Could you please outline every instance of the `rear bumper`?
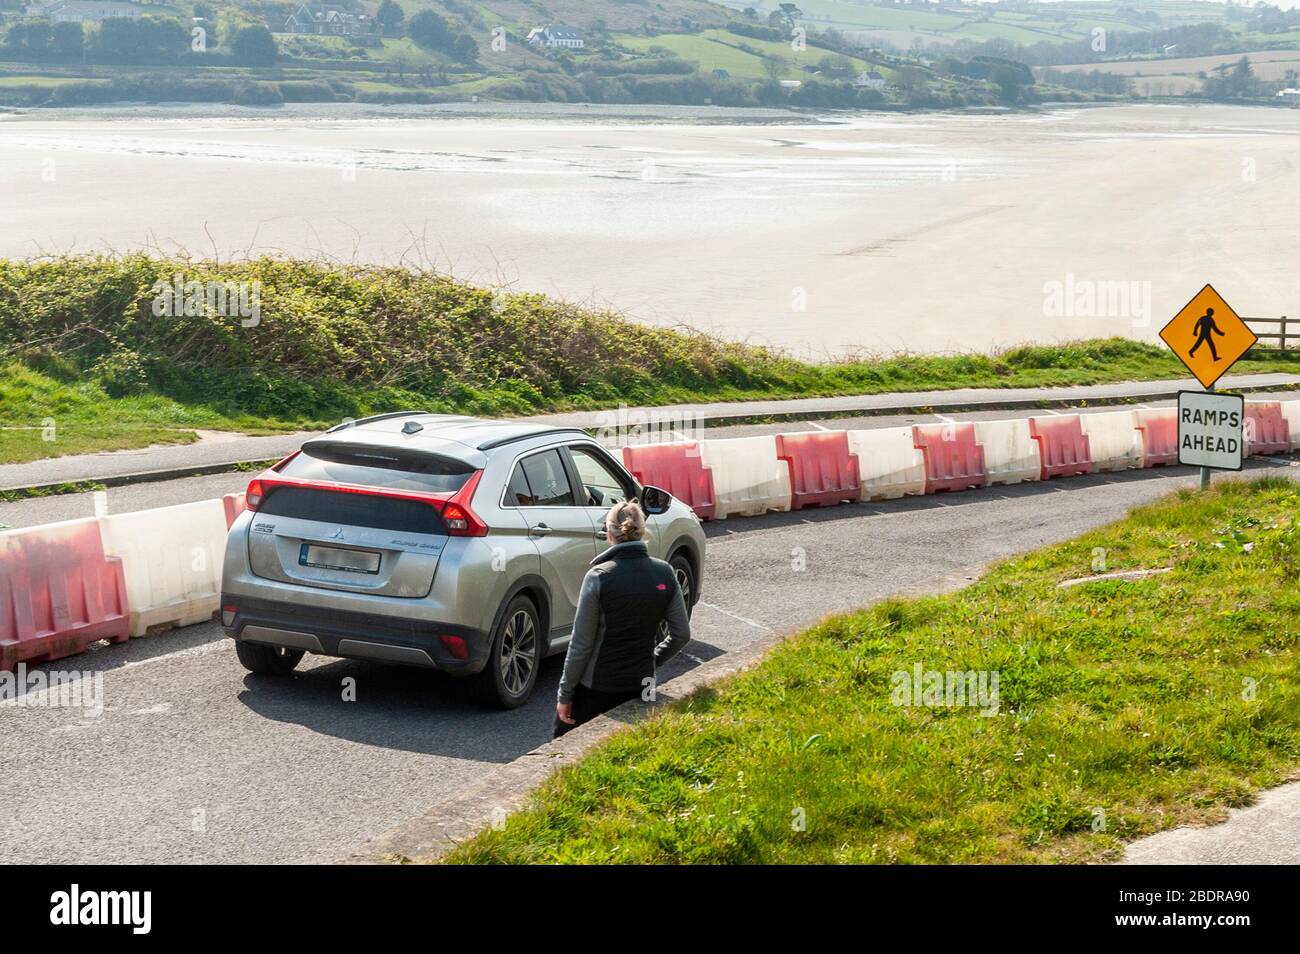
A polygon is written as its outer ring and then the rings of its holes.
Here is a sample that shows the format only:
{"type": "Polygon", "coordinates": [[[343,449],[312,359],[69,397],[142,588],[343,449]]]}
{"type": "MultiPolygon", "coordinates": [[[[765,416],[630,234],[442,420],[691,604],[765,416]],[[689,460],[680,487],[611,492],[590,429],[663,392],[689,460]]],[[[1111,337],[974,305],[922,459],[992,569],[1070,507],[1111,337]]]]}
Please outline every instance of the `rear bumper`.
{"type": "Polygon", "coordinates": [[[461,625],[433,623],[368,613],[315,609],[308,606],[223,594],[221,604],[223,611],[223,630],[232,639],[303,650],[327,656],[375,660],[435,669],[456,675],[474,674],[482,670],[490,651],[490,634],[461,625]],[[444,635],[462,637],[468,650],[468,659],[458,659],[439,638],[444,635]],[[224,607],[236,606],[234,618],[228,626],[224,618],[224,607]]]}

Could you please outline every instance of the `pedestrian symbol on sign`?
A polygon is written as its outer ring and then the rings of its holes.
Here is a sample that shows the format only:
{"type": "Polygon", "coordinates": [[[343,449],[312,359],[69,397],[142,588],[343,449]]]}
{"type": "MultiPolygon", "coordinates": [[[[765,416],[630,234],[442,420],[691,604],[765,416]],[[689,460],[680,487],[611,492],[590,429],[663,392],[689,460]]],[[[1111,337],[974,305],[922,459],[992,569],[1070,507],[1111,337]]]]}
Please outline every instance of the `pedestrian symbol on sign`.
{"type": "Polygon", "coordinates": [[[1189,356],[1194,356],[1202,344],[1208,345],[1212,358],[1216,362],[1220,360],[1211,335],[1216,334],[1222,337],[1224,333],[1215,323],[1213,318],[1214,310],[1211,306],[1205,314],[1198,318],[1194,326],[1194,332],[1196,339],[1189,352],[1189,356]]]}

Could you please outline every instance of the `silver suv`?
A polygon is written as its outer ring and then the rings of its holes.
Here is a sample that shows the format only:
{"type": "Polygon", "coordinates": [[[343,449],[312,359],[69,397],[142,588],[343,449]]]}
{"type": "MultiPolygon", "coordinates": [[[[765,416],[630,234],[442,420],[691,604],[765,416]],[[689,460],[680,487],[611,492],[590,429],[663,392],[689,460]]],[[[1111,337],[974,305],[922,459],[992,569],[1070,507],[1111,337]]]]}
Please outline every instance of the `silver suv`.
{"type": "Polygon", "coordinates": [[[474,677],[485,700],[508,709],[524,704],[533,690],[542,658],[566,649],[584,574],[605,545],[604,515],[615,501],[639,497],[647,513],[647,540],[651,554],[671,562],[690,610],[700,597],[705,542],[694,511],[659,488],[643,487],[598,443],[579,429],[402,411],[335,426],[250,482],[246,495],[247,510],[231,526],[225,554],[221,604],[222,622],[247,670],[280,675],[292,671],[305,653],[403,663],[474,677]]]}

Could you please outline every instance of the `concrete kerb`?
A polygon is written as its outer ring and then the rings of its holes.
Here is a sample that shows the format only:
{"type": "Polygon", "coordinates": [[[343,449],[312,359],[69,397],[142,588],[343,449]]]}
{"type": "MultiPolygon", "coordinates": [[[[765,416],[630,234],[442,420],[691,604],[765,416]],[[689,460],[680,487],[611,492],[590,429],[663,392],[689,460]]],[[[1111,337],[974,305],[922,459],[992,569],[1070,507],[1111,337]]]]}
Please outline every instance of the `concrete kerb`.
{"type": "Polygon", "coordinates": [[[108,488],[148,482],[159,482],[198,476],[205,476],[235,472],[245,470],[252,471],[265,468],[277,462],[280,458],[242,460],[112,475],[13,487],[0,487],[0,492],[26,494],[35,496],[85,492],[82,484],[108,488]]]}
{"type": "MultiPolygon", "coordinates": [[[[642,720],[663,704],[683,700],[723,679],[753,668],[775,647],[806,627],[768,634],[740,649],[717,657],[659,686],[656,703],[629,702],[491,771],[484,779],[459,791],[433,806],[429,811],[374,838],[337,863],[344,864],[395,864],[435,862],[464,842],[504,820],[505,816],[524,807],[532,793],[556,771],[574,764],[614,734],[642,720]]],[[[989,563],[956,570],[931,581],[895,591],[894,597],[938,595],[959,590],[978,580],[987,571],[989,563]]]]}

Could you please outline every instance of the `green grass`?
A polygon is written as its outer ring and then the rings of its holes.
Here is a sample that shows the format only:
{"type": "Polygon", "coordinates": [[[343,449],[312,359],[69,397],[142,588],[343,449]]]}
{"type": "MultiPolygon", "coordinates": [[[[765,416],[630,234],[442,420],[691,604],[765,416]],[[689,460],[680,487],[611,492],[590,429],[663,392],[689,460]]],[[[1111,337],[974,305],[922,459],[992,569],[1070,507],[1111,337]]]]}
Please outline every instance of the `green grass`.
{"type": "MultiPolygon", "coordinates": [[[[261,433],[316,426],[366,414],[413,407],[495,416],[635,405],[990,387],[1058,386],[1187,376],[1181,364],[1163,347],[1118,338],[1012,348],[991,354],[897,355],[823,364],[806,363],[767,349],[636,323],[614,312],[589,310],[536,295],[495,292],[434,274],[392,267],[350,266],[268,258],[221,264],[133,255],[77,256],[34,261],[0,260],[0,462],[191,440],[195,428],[261,433]],[[170,284],[179,273],[188,281],[261,284],[261,323],[246,328],[238,319],[206,312],[162,318],[152,314],[155,280],[170,284]]],[[[1300,359],[1276,357],[1240,361],[1239,373],[1298,369],[1300,359]]]]}
{"type": "MultiPolygon", "coordinates": [[[[645,53],[656,47],[661,47],[686,60],[697,62],[701,70],[708,72],[721,67],[736,77],[764,78],[763,56],[778,56],[789,63],[783,74],[785,78],[807,77],[798,68],[807,65],[818,65],[825,57],[835,55],[831,51],[810,45],[797,52],[789,44],[746,37],[720,29],[704,31],[697,35],[663,35],[651,37],[621,36],[616,39],[627,49],[645,53]]],[[[862,59],[849,57],[857,70],[870,68],[871,64],[862,59]]]]}
{"type": "Polygon", "coordinates": [[[20,463],[49,457],[137,448],[155,444],[186,444],[198,440],[193,428],[262,434],[295,429],[293,424],[243,415],[225,415],[200,405],[186,405],[157,394],[112,398],[97,381],[63,382],[16,362],[0,366],[0,463],[20,463]]]}
{"type": "MultiPolygon", "coordinates": [[[[96,481],[78,481],[76,482],[66,482],[40,487],[11,490],[0,490],[0,503],[9,503],[38,498],[71,494],[83,494],[107,489],[107,485],[96,481]]],[[[7,525],[0,525],[0,529],[7,529],[7,525]]]]}
{"type": "Polygon", "coordinates": [[[52,88],[71,84],[84,83],[96,85],[103,85],[108,80],[73,77],[67,77],[32,75],[12,75],[10,76],[0,76],[0,87],[29,87],[52,88]]]}
{"type": "Polygon", "coordinates": [[[609,739],[592,755],[548,780],[524,811],[455,850],[452,863],[494,862],[757,863],[879,862],[966,863],[1114,860],[1126,841],[1164,828],[1221,819],[1227,807],[1249,804],[1255,791],[1292,777],[1300,763],[1300,529],[1296,483],[1275,479],[1217,484],[1208,494],[1182,491],[1083,537],[1006,562],[965,591],[943,597],[885,601],[867,610],[832,618],[777,647],[758,668],[718,684],[609,739]],[[919,664],[926,670],[998,672],[998,714],[984,717],[977,708],[895,705],[895,675],[919,664]],[[1170,567],[1171,572],[1131,582],[1098,581],[1060,590],[1059,581],[1089,576],[1100,554],[1109,570],[1170,567]],[[791,825],[802,809],[805,831],[791,825]]]}

